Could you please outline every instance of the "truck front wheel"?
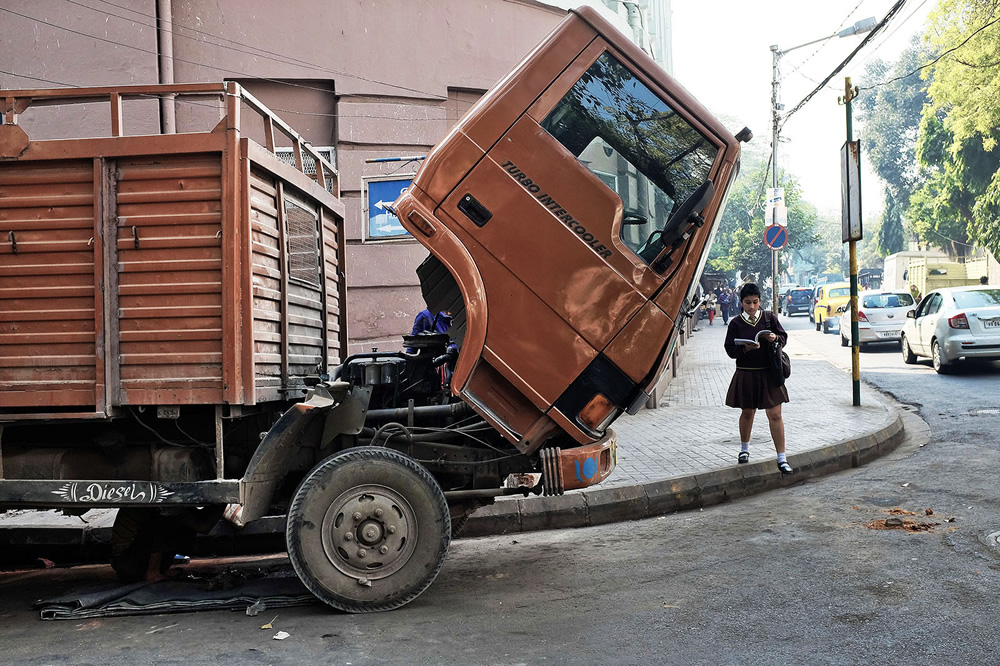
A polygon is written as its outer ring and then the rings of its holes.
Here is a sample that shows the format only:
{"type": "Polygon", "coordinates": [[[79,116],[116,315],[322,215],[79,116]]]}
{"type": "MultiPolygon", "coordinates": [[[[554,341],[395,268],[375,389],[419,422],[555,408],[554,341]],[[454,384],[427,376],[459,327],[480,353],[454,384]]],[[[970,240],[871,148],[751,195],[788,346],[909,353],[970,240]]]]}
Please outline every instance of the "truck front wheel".
{"type": "Polygon", "coordinates": [[[400,607],[417,597],[433,582],[443,565],[450,545],[451,529],[449,510],[442,489],[426,468],[402,453],[379,447],[359,447],[331,456],[315,467],[299,485],[288,512],[286,538],[289,557],[300,580],[318,598],[332,607],[349,612],[370,612],[390,610],[400,607]]]}

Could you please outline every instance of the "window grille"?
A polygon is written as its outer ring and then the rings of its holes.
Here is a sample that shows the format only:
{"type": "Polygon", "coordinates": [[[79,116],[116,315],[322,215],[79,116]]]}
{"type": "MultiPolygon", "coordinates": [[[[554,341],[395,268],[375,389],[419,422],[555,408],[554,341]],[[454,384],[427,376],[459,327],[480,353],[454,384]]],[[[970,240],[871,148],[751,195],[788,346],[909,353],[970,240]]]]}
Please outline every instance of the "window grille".
{"type": "Polygon", "coordinates": [[[288,276],[295,279],[320,287],[320,261],[318,223],[318,216],[312,211],[286,198],[284,204],[287,235],[288,257],[288,276]]]}

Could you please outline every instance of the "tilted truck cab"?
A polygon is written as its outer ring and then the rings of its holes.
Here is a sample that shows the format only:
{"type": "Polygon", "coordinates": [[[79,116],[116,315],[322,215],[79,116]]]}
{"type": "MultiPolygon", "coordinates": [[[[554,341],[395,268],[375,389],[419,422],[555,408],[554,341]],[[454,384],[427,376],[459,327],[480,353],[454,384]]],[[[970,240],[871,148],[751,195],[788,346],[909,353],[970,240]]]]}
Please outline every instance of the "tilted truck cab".
{"type": "Polygon", "coordinates": [[[56,508],[71,511],[114,506],[145,525],[208,506],[238,526],[284,510],[288,555],[303,584],[328,605],[354,613],[398,608],[424,592],[441,569],[453,535],[474,510],[502,495],[555,494],[600,483],[616,468],[617,441],[611,422],[644,404],[655,387],[708,253],[726,192],[738,169],[739,143],[693,98],[593,10],[575,10],[482,99],[433,150],[394,211],[431,255],[417,270],[428,305],[454,314],[452,334],[404,336],[403,350],[346,354],[344,215],[337,171],[288,126],[235,83],[0,92],[0,462],[0,507],[56,508]],[[35,107],[97,103],[110,112],[111,136],[45,139],[28,118],[35,107]],[[206,130],[126,135],[156,98],[175,99],[201,97],[192,107],[210,120],[206,130]],[[275,154],[283,136],[295,163],[290,167],[275,154]],[[262,130],[243,131],[242,115],[251,115],[262,130]]]}
{"type": "Polygon", "coordinates": [[[650,59],[589,7],[576,10],[513,71],[479,101],[431,153],[410,188],[394,205],[403,224],[448,271],[426,271],[425,292],[439,295],[443,306],[464,305],[463,344],[452,385],[457,393],[521,451],[530,455],[554,433],[566,433],[579,446],[600,440],[617,416],[644,403],[658,380],[683,305],[704,265],[725,193],[738,168],[739,142],[650,59]],[[452,277],[462,297],[460,301],[435,283],[452,277]]]}

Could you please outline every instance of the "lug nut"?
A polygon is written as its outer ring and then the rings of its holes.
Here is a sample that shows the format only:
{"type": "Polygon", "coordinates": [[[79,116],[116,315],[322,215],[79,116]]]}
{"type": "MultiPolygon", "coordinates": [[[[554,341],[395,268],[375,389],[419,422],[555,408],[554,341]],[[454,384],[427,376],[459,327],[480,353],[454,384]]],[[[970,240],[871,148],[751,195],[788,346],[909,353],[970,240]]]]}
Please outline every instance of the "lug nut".
{"type": "Polygon", "coordinates": [[[384,513],[383,509],[379,508],[377,508],[374,513],[375,513],[375,516],[380,518],[382,517],[384,513]]]}
{"type": "Polygon", "coordinates": [[[362,518],[362,514],[359,512],[355,512],[353,515],[353,519],[356,521],[360,521],[362,518]]]}
{"type": "Polygon", "coordinates": [[[366,557],[367,553],[367,552],[364,548],[358,550],[358,557],[362,558],[366,557]]]}
{"type": "Polygon", "coordinates": [[[395,533],[396,529],[397,528],[393,525],[391,525],[387,527],[387,530],[390,535],[391,534],[395,533]]]}
{"type": "Polygon", "coordinates": [[[345,541],[349,541],[353,540],[353,533],[349,532],[344,535],[344,539],[345,541]]]}
{"type": "Polygon", "coordinates": [[[379,549],[380,553],[385,554],[388,552],[388,547],[384,545],[382,545],[379,549]]]}

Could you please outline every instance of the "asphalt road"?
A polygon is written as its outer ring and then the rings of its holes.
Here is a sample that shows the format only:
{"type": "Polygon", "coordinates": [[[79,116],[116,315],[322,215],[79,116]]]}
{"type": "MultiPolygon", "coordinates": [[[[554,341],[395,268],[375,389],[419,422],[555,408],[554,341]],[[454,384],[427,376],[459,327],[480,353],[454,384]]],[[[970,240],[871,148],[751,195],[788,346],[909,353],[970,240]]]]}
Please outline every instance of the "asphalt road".
{"type": "MultiPolygon", "coordinates": [[[[1000,371],[994,364],[965,368],[950,376],[939,376],[926,364],[904,366],[897,348],[862,353],[863,376],[912,407],[907,417],[908,440],[892,454],[865,467],[705,510],[607,526],[456,541],[439,580],[415,602],[395,612],[358,616],[339,614],[319,605],[277,610],[252,618],[240,613],[221,612],[42,623],[26,602],[111,573],[106,567],[0,574],[0,648],[4,663],[29,664],[686,664],[1000,664],[997,597],[1000,586],[1000,506],[995,475],[1000,466],[998,383],[1000,371]],[[277,629],[291,634],[285,641],[271,639],[277,629]],[[275,614],[274,630],[259,629],[275,614]]],[[[836,336],[813,332],[806,318],[785,320],[794,344],[808,345],[847,368],[851,358],[836,336]]]]}

